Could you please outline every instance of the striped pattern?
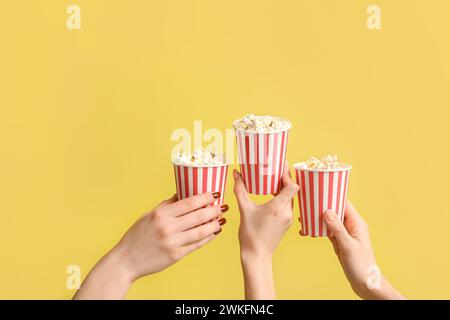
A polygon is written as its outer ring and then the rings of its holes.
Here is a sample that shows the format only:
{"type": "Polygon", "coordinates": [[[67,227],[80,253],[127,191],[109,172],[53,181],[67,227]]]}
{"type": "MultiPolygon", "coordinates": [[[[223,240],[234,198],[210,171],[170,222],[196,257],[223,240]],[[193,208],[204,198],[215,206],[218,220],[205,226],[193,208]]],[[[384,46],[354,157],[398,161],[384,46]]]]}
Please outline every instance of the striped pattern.
{"type": "Polygon", "coordinates": [[[323,213],[328,209],[334,210],[342,222],[344,221],[345,203],[346,202],[350,170],[325,172],[323,171],[312,171],[296,169],[296,180],[300,187],[298,194],[300,212],[301,230],[301,234],[315,237],[326,236],[330,235],[323,219],[323,213]]]}
{"type": "Polygon", "coordinates": [[[214,205],[219,205],[223,204],[228,170],[228,165],[213,167],[197,167],[177,165],[174,164],[174,169],[176,184],[178,199],[179,200],[192,196],[208,192],[220,192],[220,197],[214,203],[214,205]]]}
{"type": "Polygon", "coordinates": [[[249,193],[261,195],[271,194],[279,192],[281,188],[281,180],[285,162],[288,139],[288,130],[277,133],[258,133],[246,132],[242,130],[237,130],[236,134],[238,149],[238,155],[242,177],[249,193]]]}

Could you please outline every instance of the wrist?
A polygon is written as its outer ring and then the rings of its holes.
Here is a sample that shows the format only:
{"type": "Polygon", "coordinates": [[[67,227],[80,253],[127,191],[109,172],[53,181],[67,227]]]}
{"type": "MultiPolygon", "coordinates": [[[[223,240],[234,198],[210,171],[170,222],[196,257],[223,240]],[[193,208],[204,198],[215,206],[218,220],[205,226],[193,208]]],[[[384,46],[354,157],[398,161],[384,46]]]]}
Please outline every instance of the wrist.
{"type": "Polygon", "coordinates": [[[116,246],[109,252],[104,256],[105,263],[112,272],[117,277],[117,281],[121,282],[123,285],[127,285],[131,286],[131,285],[138,277],[133,270],[130,263],[127,262],[126,254],[122,248],[116,246]]]}
{"type": "Polygon", "coordinates": [[[132,273],[124,265],[119,250],[113,249],[98,262],[85,279],[81,287],[74,296],[74,299],[124,299],[127,292],[134,280],[133,281],[132,273]]]}
{"type": "Polygon", "coordinates": [[[263,252],[248,250],[241,250],[240,254],[241,258],[241,263],[243,266],[252,265],[270,265],[271,267],[272,261],[272,254],[267,253],[263,252]]]}

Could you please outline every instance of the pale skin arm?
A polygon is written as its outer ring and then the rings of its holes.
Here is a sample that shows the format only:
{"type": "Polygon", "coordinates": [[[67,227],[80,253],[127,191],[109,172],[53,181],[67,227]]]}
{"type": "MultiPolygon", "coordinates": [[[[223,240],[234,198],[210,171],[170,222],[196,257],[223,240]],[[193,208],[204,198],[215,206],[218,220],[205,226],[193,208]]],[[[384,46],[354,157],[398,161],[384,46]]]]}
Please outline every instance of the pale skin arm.
{"type": "Polygon", "coordinates": [[[396,300],[405,299],[403,295],[394,288],[384,276],[374,276],[372,272],[372,277],[376,281],[370,284],[370,270],[377,266],[370,239],[369,234],[368,226],[349,201],[347,201],[345,211],[344,224],[338,219],[335,213],[329,210],[325,213],[325,222],[332,235],[329,238],[333,245],[336,254],[347,278],[354,292],[363,299],[389,299],[396,300]]]}
{"type": "Polygon", "coordinates": [[[219,217],[228,210],[228,205],[204,207],[214,202],[220,195],[216,194],[207,193],[176,201],[176,196],[164,201],[150,212],[142,216],[125,234],[115,247],[108,252],[96,265],[91,271],[75,295],[73,299],[124,299],[133,282],[141,277],[158,272],[170,266],[191,252],[203,246],[214,239],[220,232],[226,220],[219,217]]]}
{"type": "Polygon", "coordinates": [[[239,237],[241,261],[244,279],[245,295],[245,299],[275,299],[276,297],[272,271],[272,256],[280,241],[292,222],[292,200],[299,189],[298,185],[294,183],[290,177],[288,164],[286,163],[283,178],[283,189],[276,197],[263,205],[256,205],[250,200],[244,183],[240,174],[235,169],[233,176],[235,181],[234,190],[238,203],[240,211],[240,218],[239,237]]]}

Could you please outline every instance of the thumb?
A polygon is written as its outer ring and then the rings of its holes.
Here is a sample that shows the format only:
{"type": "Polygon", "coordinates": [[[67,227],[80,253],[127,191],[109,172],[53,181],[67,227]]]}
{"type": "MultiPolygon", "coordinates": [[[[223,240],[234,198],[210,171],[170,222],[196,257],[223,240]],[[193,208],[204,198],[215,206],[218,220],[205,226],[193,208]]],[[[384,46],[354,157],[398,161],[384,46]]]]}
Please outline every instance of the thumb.
{"type": "Polygon", "coordinates": [[[246,206],[250,201],[246,187],[240,173],[236,170],[234,170],[233,173],[234,182],[234,186],[233,190],[237,200],[239,207],[242,208],[246,206]]]}
{"type": "Polygon", "coordinates": [[[351,237],[348,233],[345,227],[337,216],[336,213],[331,210],[327,210],[324,214],[324,219],[328,229],[334,236],[337,242],[340,247],[344,247],[347,246],[352,238],[351,237]]]}
{"type": "Polygon", "coordinates": [[[282,179],[283,184],[283,188],[279,194],[274,198],[271,201],[272,204],[276,206],[281,206],[287,204],[293,200],[293,198],[299,190],[301,188],[291,179],[290,174],[287,163],[286,161],[285,170],[282,179]]]}
{"type": "Polygon", "coordinates": [[[293,183],[292,184],[285,186],[279,194],[274,198],[270,201],[271,205],[278,207],[281,206],[289,204],[293,199],[293,198],[299,190],[299,186],[297,184],[293,183]]]}

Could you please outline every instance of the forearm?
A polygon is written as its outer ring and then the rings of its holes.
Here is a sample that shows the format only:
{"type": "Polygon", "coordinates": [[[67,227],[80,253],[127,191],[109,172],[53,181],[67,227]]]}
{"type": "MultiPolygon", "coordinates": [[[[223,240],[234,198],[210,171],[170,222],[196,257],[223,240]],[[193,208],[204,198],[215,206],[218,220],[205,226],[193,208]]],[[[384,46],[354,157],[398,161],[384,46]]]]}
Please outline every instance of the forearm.
{"type": "Polygon", "coordinates": [[[73,299],[78,300],[84,300],[111,299],[113,300],[124,299],[133,282],[133,279],[123,265],[120,256],[113,249],[100,260],[87,276],[80,289],[76,293],[73,299]]]}
{"type": "Polygon", "coordinates": [[[252,254],[241,254],[241,263],[243,272],[245,292],[245,299],[252,300],[268,300],[275,299],[276,297],[273,279],[272,266],[272,257],[252,254]]]}

